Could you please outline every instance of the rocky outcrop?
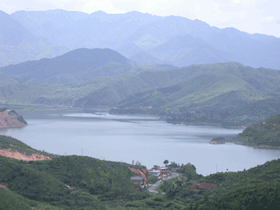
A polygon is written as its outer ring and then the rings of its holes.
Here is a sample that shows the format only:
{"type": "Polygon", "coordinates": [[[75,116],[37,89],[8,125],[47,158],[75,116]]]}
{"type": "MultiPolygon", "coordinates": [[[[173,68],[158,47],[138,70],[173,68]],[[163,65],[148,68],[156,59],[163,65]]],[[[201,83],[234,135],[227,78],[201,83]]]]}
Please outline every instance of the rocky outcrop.
{"type": "Polygon", "coordinates": [[[16,150],[6,149],[0,149],[0,156],[8,157],[13,158],[18,160],[29,161],[46,160],[51,160],[51,158],[46,156],[37,154],[38,153],[33,153],[32,155],[28,155],[24,153],[25,154],[20,153],[16,150]]]}
{"type": "Polygon", "coordinates": [[[9,111],[6,109],[0,109],[0,129],[3,128],[8,128],[23,127],[27,126],[27,122],[23,119],[23,117],[19,115],[14,111],[9,111]]]}

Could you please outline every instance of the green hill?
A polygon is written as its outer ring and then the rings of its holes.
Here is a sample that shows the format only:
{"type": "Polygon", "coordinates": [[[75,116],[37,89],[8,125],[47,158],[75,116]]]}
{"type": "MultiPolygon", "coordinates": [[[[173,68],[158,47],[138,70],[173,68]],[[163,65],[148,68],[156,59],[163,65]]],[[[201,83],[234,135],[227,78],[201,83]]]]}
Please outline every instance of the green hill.
{"type": "MultiPolygon", "coordinates": [[[[173,71],[174,75],[170,77],[170,81],[164,83],[166,87],[155,88],[130,95],[119,102],[116,107],[109,112],[115,114],[153,114],[165,116],[169,119],[169,122],[178,123],[202,123],[217,124],[227,126],[238,126],[242,125],[246,126],[263,120],[271,114],[278,114],[280,110],[275,108],[279,97],[279,87],[280,71],[260,68],[256,69],[236,63],[222,63],[210,65],[195,65],[173,71]],[[261,103],[263,108],[258,108],[261,103]]],[[[161,79],[160,76],[157,80],[161,79]]]]}
{"type": "Polygon", "coordinates": [[[238,135],[238,138],[244,139],[248,139],[249,144],[254,146],[258,146],[262,145],[264,147],[268,146],[271,148],[280,148],[280,114],[272,116],[271,117],[265,120],[265,122],[257,124],[254,124],[245,129],[242,133],[238,135]]]}
{"type": "Polygon", "coordinates": [[[16,139],[8,136],[2,135],[0,135],[0,148],[7,149],[17,150],[18,152],[23,153],[27,153],[25,154],[30,155],[33,153],[38,153],[38,154],[46,156],[51,158],[58,157],[58,155],[48,153],[44,151],[37,150],[31,147],[16,139]]]}
{"type": "MultiPolygon", "coordinates": [[[[0,193],[7,192],[4,194],[10,198],[3,205],[8,206],[12,205],[16,206],[17,203],[10,203],[11,197],[19,197],[18,203],[22,203],[26,206],[36,206],[48,204],[63,209],[85,209],[89,208],[100,209],[104,208],[102,203],[120,198],[124,201],[136,200],[146,198],[148,195],[145,190],[135,191],[135,185],[130,181],[130,177],[134,175],[128,168],[129,164],[123,163],[100,160],[88,157],[74,156],[60,156],[50,155],[54,159],[46,161],[32,161],[26,162],[0,156],[0,184],[8,186],[8,190],[0,193]]],[[[15,139],[1,135],[1,145],[5,148],[19,149],[21,152],[26,151],[35,150],[15,139]]]]}
{"type": "Polygon", "coordinates": [[[115,114],[151,114],[163,116],[174,122],[184,122],[188,123],[197,122],[204,122],[220,124],[227,126],[235,126],[242,125],[247,126],[253,123],[260,122],[272,114],[278,114],[280,110],[276,108],[280,95],[280,71],[276,70],[260,68],[257,69],[232,62],[230,63],[220,63],[208,65],[194,65],[180,69],[168,70],[171,66],[151,64],[149,65],[131,63],[130,68],[121,68],[127,64],[108,63],[93,70],[89,70],[83,71],[77,74],[59,75],[55,77],[58,80],[80,80],[79,78],[90,76],[95,76],[83,82],[79,83],[39,83],[32,81],[27,81],[20,84],[7,84],[0,87],[3,102],[12,103],[40,104],[49,105],[62,105],[89,108],[103,107],[112,108],[110,113],[115,114]],[[123,75],[127,73],[136,74],[138,72],[135,76],[123,75]],[[111,77],[105,77],[106,73],[112,75],[111,77]],[[259,109],[259,105],[266,108],[259,109]],[[95,77],[101,74],[102,76],[95,77]],[[120,74],[119,76],[112,76],[120,74]]]}
{"type": "Polygon", "coordinates": [[[22,196],[21,196],[14,192],[10,190],[2,188],[0,188],[0,198],[1,196],[0,209],[2,210],[7,209],[16,210],[20,209],[25,210],[30,210],[32,206],[30,201],[26,198],[22,196]]]}
{"type": "MultiPolygon", "coordinates": [[[[110,77],[121,75],[135,75],[146,70],[164,70],[176,67],[160,65],[152,64],[154,65],[135,64],[117,52],[110,49],[98,49],[100,48],[91,49],[81,48],[69,52],[54,58],[44,58],[34,61],[29,61],[14,65],[11,65],[0,68],[0,72],[4,73],[8,75],[22,83],[29,80],[33,80],[39,82],[43,81],[52,83],[55,82],[61,83],[74,82],[81,82],[89,79],[95,77],[105,76],[110,77]]],[[[52,48],[51,51],[56,49],[52,48]]]]}
{"type": "Polygon", "coordinates": [[[273,160],[262,165],[240,172],[229,172],[212,174],[205,177],[201,176],[197,176],[197,178],[185,181],[187,183],[183,185],[184,178],[175,182],[176,186],[171,181],[165,182],[161,187],[164,192],[166,192],[166,197],[171,200],[176,200],[178,204],[185,204],[185,210],[192,209],[206,210],[215,209],[272,209],[278,209],[280,206],[280,187],[279,182],[280,178],[279,174],[280,166],[280,160],[273,160]],[[210,188],[212,189],[206,189],[197,187],[197,190],[193,190],[189,186],[195,183],[201,183],[205,182],[210,184],[214,184],[218,185],[210,188]]]}
{"type": "MultiPolygon", "coordinates": [[[[26,162],[4,157],[0,157],[0,185],[8,185],[8,189],[0,188],[0,209],[31,209],[31,207],[41,210],[54,209],[52,210],[67,209],[108,209],[113,206],[128,210],[137,209],[192,209],[191,205],[197,209],[262,209],[266,208],[271,209],[276,209],[280,207],[280,190],[279,180],[280,160],[274,160],[253,168],[239,172],[216,173],[205,177],[197,174],[195,166],[188,164],[180,166],[174,163],[171,163],[179,168],[180,179],[167,181],[162,184],[160,188],[165,194],[156,195],[150,196],[146,189],[135,190],[135,185],[131,183],[129,178],[134,175],[128,168],[129,164],[124,163],[100,160],[91,157],[75,156],[58,156],[51,160],[43,161],[26,162]],[[194,190],[189,187],[190,185],[203,182],[217,185],[210,189],[196,188],[199,190],[194,190]]],[[[21,144],[15,139],[5,138],[1,136],[3,142],[17,144],[21,144]]],[[[275,123],[280,122],[278,117],[267,120],[267,123],[275,123]]]]}

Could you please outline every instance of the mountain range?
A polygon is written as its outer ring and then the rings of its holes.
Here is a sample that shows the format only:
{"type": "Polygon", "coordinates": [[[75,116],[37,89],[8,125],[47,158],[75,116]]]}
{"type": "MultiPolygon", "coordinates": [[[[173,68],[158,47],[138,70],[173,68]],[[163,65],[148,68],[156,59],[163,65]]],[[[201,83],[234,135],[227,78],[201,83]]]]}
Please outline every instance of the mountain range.
{"type": "Polygon", "coordinates": [[[7,14],[0,10],[0,66],[5,66],[10,64],[19,63],[28,60],[32,60],[41,58],[46,57],[54,57],[62,54],[70,50],[68,47],[60,45],[54,45],[46,38],[35,35],[27,29],[20,23],[12,18],[11,16],[7,14]]]}
{"type": "MultiPolygon", "coordinates": [[[[0,68],[0,81],[4,81],[0,88],[1,103],[61,105],[89,108],[103,107],[112,108],[110,113],[117,114],[137,114],[174,115],[171,113],[180,113],[179,118],[184,118],[191,111],[206,113],[210,111],[227,118],[229,123],[233,121],[232,117],[248,116],[253,117],[250,122],[260,121],[272,114],[276,114],[280,111],[273,106],[278,103],[280,98],[280,71],[263,68],[254,68],[234,62],[195,65],[179,68],[170,65],[148,64],[140,64],[134,63],[118,53],[110,49],[89,49],[81,48],[51,59],[42,59],[38,61],[30,61],[0,68]],[[265,105],[266,109],[261,111],[256,107],[265,105]]],[[[245,122],[242,117],[237,122],[245,122]]]]}
{"type": "MultiPolygon", "coordinates": [[[[171,16],[163,17],[137,12],[130,12],[122,14],[110,14],[100,11],[90,14],[79,12],[73,12],[61,10],[51,10],[47,11],[19,11],[9,15],[3,12],[0,14],[7,16],[0,21],[7,25],[11,19],[16,23],[13,30],[24,30],[38,38],[41,48],[37,47],[35,52],[31,53],[34,48],[12,55],[2,60],[1,66],[24,61],[47,57],[51,57],[56,53],[60,55],[68,51],[80,48],[109,48],[118,52],[128,58],[134,58],[135,61],[143,62],[143,53],[147,53],[156,59],[154,62],[162,61],[161,64],[172,64],[181,67],[196,64],[206,64],[220,62],[236,62],[257,68],[260,67],[280,69],[279,53],[280,45],[280,39],[275,37],[261,34],[249,34],[233,28],[227,28],[221,29],[216,27],[212,27],[203,21],[190,19],[178,16],[171,16]]],[[[1,51],[11,48],[13,42],[24,37],[22,33],[18,33],[17,37],[10,36],[11,42],[5,41],[5,47],[1,47],[1,51]]],[[[10,30],[2,27],[1,37],[10,30]]],[[[29,43],[28,46],[37,46],[36,43],[29,43]]],[[[23,47],[16,47],[22,50],[23,47]]]]}

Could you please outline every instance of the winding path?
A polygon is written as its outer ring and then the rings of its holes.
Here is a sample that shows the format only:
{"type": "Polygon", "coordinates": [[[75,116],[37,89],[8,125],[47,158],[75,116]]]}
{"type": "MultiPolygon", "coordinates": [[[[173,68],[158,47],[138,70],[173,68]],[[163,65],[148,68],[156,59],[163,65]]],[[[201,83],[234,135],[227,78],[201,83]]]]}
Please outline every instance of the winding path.
{"type": "Polygon", "coordinates": [[[156,183],[150,186],[148,190],[152,193],[158,194],[157,193],[159,192],[155,190],[157,189],[156,188],[163,183],[163,182],[176,177],[180,175],[177,173],[173,173],[172,176],[167,177],[164,181],[162,180],[157,181],[156,183]]]}

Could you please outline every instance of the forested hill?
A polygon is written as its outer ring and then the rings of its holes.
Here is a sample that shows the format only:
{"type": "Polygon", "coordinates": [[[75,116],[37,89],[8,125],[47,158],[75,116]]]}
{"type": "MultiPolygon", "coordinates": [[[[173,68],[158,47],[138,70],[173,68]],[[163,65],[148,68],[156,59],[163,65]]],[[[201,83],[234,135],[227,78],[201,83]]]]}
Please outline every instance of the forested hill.
{"type": "Polygon", "coordinates": [[[87,80],[93,77],[104,76],[109,76],[109,77],[121,75],[135,75],[142,71],[153,70],[163,70],[177,68],[173,66],[161,65],[153,65],[151,66],[142,64],[136,64],[126,58],[114,50],[108,49],[101,49],[97,48],[93,49],[81,48],[69,52],[54,58],[45,58],[34,61],[29,61],[18,64],[7,66],[0,68],[0,72],[10,76],[18,81],[22,83],[31,80],[39,82],[43,81],[48,82],[79,82],[87,80]]]}
{"type": "MultiPolygon", "coordinates": [[[[196,123],[203,122],[222,124],[229,126],[240,125],[245,125],[247,126],[253,122],[264,120],[272,114],[278,114],[280,110],[276,107],[280,97],[280,71],[261,68],[256,69],[233,62],[221,63],[209,65],[194,65],[174,71],[174,77],[170,76],[170,81],[177,81],[172,84],[156,88],[129,95],[129,96],[118,102],[117,106],[111,110],[111,114],[155,114],[166,115],[171,121],[176,122],[196,123]]],[[[162,77],[158,75],[157,81],[162,77]]]]}
{"type": "Polygon", "coordinates": [[[170,70],[164,70],[164,68],[170,68],[172,66],[151,64],[142,65],[138,64],[132,64],[128,69],[126,64],[121,64],[109,63],[91,71],[87,70],[82,72],[86,74],[59,75],[55,78],[59,79],[66,78],[80,81],[82,76],[88,75],[87,81],[77,83],[37,83],[33,81],[19,82],[3,74],[0,74],[0,80],[7,82],[0,86],[1,101],[9,103],[18,103],[73,106],[87,108],[92,108],[105,107],[110,108],[114,107],[111,111],[112,114],[151,114],[165,116],[170,120],[174,122],[197,123],[205,122],[209,123],[222,124],[229,126],[235,126],[242,125],[247,126],[253,123],[260,122],[272,115],[279,114],[280,88],[280,71],[271,69],[249,67],[234,62],[203,65],[192,65],[187,67],[170,70]],[[91,78],[90,75],[97,72],[108,74],[114,73],[119,74],[138,72],[138,74],[133,76],[125,75],[102,77],[95,77],[91,78]],[[150,71],[140,72],[149,69],[150,71]],[[122,71],[126,68],[127,71],[122,71]]]}
{"type": "Polygon", "coordinates": [[[258,124],[254,124],[245,129],[242,133],[237,136],[241,139],[246,139],[249,145],[261,147],[271,148],[275,148],[279,149],[280,147],[280,114],[278,114],[270,117],[263,122],[258,124]]]}
{"type": "MultiPolygon", "coordinates": [[[[127,201],[143,199],[149,197],[148,191],[141,189],[135,190],[135,185],[130,181],[130,177],[136,175],[128,169],[129,164],[102,160],[84,156],[59,156],[38,151],[40,153],[52,157],[52,160],[32,161],[27,162],[0,156],[0,209],[31,209],[31,207],[42,210],[50,208],[55,209],[105,209],[106,202],[122,201],[122,204],[127,201]],[[3,190],[2,186],[6,186],[8,189],[3,190]],[[20,204],[23,207],[19,208],[20,204]]],[[[21,152],[26,151],[29,153],[36,151],[32,148],[15,139],[4,136],[0,136],[0,147],[15,149],[21,152]]]]}
{"type": "MultiPolygon", "coordinates": [[[[274,160],[253,168],[239,172],[216,173],[205,177],[196,173],[195,166],[188,164],[180,166],[174,162],[175,167],[179,167],[179,177],[174,180],[164,181],[159,190],[166,194],[151,195],[147,190],[137,186],[130,181],[130,177],[136,175],[127,168],[131,164],[101,160],[89,157],[79,156],[60,156],[50,155],[53,160],[31,161],[20,161],[10,158],[0,156],[0,209],[30,210],[32,206],[37,210],[45,210],[49,209],[56,210],[82,210],[119,208],[125,210],[148,209],[204,210],[217,209],[232,209],[236,208],[245,209],[280,209],[279,201],[280,197],[279,184],[280,179],[279,174],[280,164],[280,160],[274,160]]],[[[19,141],[10,137],[0,136],[0,146],[9,147],[23,151],[36,151],[19,141]]]]}

